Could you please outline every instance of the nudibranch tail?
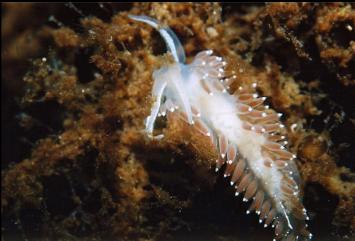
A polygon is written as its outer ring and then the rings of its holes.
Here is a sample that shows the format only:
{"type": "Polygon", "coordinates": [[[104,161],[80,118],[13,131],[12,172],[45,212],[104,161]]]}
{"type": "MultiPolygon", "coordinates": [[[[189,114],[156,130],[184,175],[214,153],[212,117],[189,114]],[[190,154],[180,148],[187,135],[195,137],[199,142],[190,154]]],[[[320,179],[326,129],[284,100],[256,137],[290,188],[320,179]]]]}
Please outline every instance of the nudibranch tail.
{"type": "Polygon", "coordinates": [[[159,31],[160,34],[163,38],[166,44],[168,49],[171,53],[173,56],[175,61],[181,63],[185,63],[185,59],[186,59],[184,50],[182,45],[180,41],[174,32],[168,27],[163,27],[157,20],[147,16],[128,15],[128,17],[134,20],[146,23],[154,28],[159,31]]]}
{"type": "MultiPolygon", "coordinates": [[[[243,201],[247,202],[252,199],[252,203],[247,212],[248,214],[254,211],[259,215],[259,223],[264,222],[264,227],[272,225],[275,229],[276,239],[285,241],[306,240],[310,240],[312,236],[307,230],[307,226],[305,222],[308,218],[306,211],[302,204],[299,187],[300,177],[296,166],[293,160],[297,157],[286,150],[287,141],[285,141],[285,136],[280,134],[284,126],[278,122],[280,115],[273,112],[263,105],[265,98],[247,92],[242,87],[234,95],[237,101],[237,114],[243,122],[241,127],[249,133],[253,135],[256,140],[258,136],[265,138],[260,145],[260,156],[253,157],[253,153],[243,153],[243,150],[249,148],[255,152],[259,148],[243,147],[242,143],[236,145],[235,141],[227,137],[229,132],[221,133],[212,132],[216,139],[216,147],[219,153],[219,157],[216,161],[216,172],[225,164],[224,177],[230,177],[230,184],[236,188],[235,196],[239,196],[242,193],[244,193],[243,201]]],[[[248,139],[248,134],[243,137],[248,139]]]]}
{"type": "MultiPolygon", "coordinates": [[[[132,19],[146,23],[152,26],[160,32],[176,62],[153,72],[154,81],[152,94],[155,99],[150,115],[146,120],[146,130],[148,134],[152,135],[156,118],[174,112],[176,117],[192,125],[194,129],[208,139],[218,154],[216,162],[216,172],[224,165],[224,177],[230,177],[230,184],[236,188],[235,196],[244,193],[243,201],[253,200],[248,212],[255,211],[259,216],[259,223],[264,222],[264,227],[271,226],[275,228],[275,239],[285,241],[298,241],[309,240],[313,237],[308,231],[305,221],[309,219],[302,203],[302,198],[299,187],[300,177],[294,160],[296,156],[286,150],[287,142],[283,134],[284,126],[280,122],[280,114],[276,113],[264,104],[265,97],[260,97],[247,88],[240,87],[235,93],[231,94],[227,92],[229,81],[235,79],[237,75],[227,76],[225,69],[226,63],[221,57],[214,56],[212,50],[203,51],[197,54],[191,64],[185,64],[185,55],[181,44],[174,33],[168,28],[164,28],[155,20],[146,16],[130,16],[132,19]]],[[[251,86],[255,90],[256,82],[251,86]]]]}

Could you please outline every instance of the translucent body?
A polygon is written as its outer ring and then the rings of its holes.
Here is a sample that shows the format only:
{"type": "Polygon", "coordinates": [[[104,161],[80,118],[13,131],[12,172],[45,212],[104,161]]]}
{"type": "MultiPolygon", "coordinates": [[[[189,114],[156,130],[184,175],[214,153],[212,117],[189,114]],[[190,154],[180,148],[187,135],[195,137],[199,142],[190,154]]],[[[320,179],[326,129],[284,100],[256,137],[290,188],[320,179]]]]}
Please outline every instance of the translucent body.
{"type": "Polygon", "coordinates": [[[266,107],[262,105],[264,98],[259,98],[254,94],[250,94],[243,91],[233,94],[228,93],[225,82],[229,82],[224,69],[226,64],[220,57],[212,56],[212,50],[203,51],[196,55],[191,64],[185,64],[185,57],[182,46],[174,33],[168,27],[162,28],[157,21],[145,16],[131,16],[133,19],[147,23],[156,28],[164,38],[169,50],[174,57],[175,63],[160,68],[153,73],[154,82],[152,92],[154,103],[150,114],[146,120],[146,131],[149,136],[153,137],[154,124],[158,116],[177,111],[192,128],[196,128],[211,139],[220,155],[217,165],[227,162],[225,176],[231,176],[231,184],[236,186],[236,196],[241,192],[246,192],[244,200],[253,197],[255,203],[253,208],[260,216],[260,221],[265,220],[265,225],[273,224],[276,228],[276,238],[289,241],[310,239],[311,235],[306,229],[304,220],[308,218],[302,204],[298,186],[299,176],[294,160],[295,156],[288,152],[283,145],[279,143],[284,137],[279,135],[279,129],[283,127],[279,122],[278,116],[267,111],[266,107]]]}

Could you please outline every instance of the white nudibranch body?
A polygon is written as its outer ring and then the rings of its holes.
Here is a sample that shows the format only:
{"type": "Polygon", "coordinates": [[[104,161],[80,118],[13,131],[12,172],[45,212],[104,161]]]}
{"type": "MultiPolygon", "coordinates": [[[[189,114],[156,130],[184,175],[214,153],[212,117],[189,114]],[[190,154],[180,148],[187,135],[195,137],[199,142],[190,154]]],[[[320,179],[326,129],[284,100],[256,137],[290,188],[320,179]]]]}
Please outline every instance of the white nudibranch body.
{"type": "MultiPolygon", "coordinates": [[[[310,240],[312,236],[307,230],[305,220],[309,219],[303,206],[298,185],[300,180],[297,168],[294,162],[295,156],[286,150],[286,138],[279,133],[284,126],[279,121],[280,114],[276,114],[263,104],[265,97],[259,97],[254,93],[250,93],[241,87],[236,93],[231,94],[227,91],[229,82],[237,76],[227,76],[225,69],[226,64],[221,57],[213,56],[212,50],[203,51],[197,54],[192,63],[186,65],[184,50],[178,38],[170,28],[161,26],[156,20],[146,16],[130,16],[131,19],[147,23],[159,31],[166,43],[169,52],[173,55],[175,63],[160,68],[153,73],[154,82],[152,92],[154,103],[150,114],[146,120],[146,131],[149,136],[154,138],[153,134],[154,124],[158,116],[164,116],[172,112],[186,122],[206,136],[215,147],[220,156],[216,162],[216,172],[225,164],[224,176],[231,178],[231,185],[235,186],[237,196],[244,191],[244,201],[252,200],[253,202],[247,212],[255,211],[259,216],[259,222],[265,222],[264,227],[271,225],[275,228],[275,239],[291,241],[300,240],[310,240]]],[[[257,84],[253,84],[254,89],[257,84]]]]}

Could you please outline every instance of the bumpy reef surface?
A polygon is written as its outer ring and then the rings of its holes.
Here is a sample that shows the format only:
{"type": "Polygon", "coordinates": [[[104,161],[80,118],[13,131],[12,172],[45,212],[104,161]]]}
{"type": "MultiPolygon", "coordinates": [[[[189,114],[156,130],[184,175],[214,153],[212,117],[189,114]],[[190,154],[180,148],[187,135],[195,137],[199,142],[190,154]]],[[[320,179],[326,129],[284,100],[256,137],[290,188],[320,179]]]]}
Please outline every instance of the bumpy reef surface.
{"type": "Polygon", "coordinates": [[[291,149],[299,158],[297,163],[304,181],[304,203],[311,217],[309,227],[316,240],[353,240],[355,228],[355,187],[354,183],[355,141],[355,59],[355,21],[354,4],[343,3],[311,4],[278,3],[272,4],[164,4],[156,3],[112,4],[29,4],[2,3],[2,91],[2,178],[1,201],[2,223],[2,240],[235,240],[272,240],[274,230],[262,228],[255,215],[245,215],[247,205],[234,195],[223,175],[214,174],[210,151],[182,130],[177,123],[162,120],[159,125],[167,137],[161,141],[152,141],[145,138],[143,120],[149,114],[151,103],[152,71],[171,60],[158,33],[149,26],[128,20],[127,14],[148,15],[170,26],[182,41],[189,61],[198,51],[211,48],[230,63],[228,68],[237,71],[239,77],[231,89],[257,82],[259,94],[269,97],[268,101],[275,110],[283,113],[291,149]]]}

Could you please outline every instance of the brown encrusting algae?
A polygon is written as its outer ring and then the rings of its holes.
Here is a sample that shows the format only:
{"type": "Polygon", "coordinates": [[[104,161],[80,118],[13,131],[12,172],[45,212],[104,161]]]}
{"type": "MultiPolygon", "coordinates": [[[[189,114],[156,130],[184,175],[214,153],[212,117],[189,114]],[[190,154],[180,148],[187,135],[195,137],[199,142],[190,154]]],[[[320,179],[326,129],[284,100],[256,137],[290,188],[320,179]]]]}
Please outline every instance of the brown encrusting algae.
{"type": "MultiPolygon", "coordinates": [[[[355,137],[354,82],[355,13],[353,4],[339,3],[210,4],[174,3],[80,4],[30,4],[4,3],[2,7],[2,192],[2,240],[237,240],[272,240],[274,236],[272,228],[262,228],[255,214],[245,215],[249,205],[234,196],[235,189],[223,175],[228,169],[216,174],[214,170],[217,155],[212,144],[206,136],[204,123],[200,123],[200,128],[191,129],[188,123],[173,115],[156,119],[155,129],[165,136],[161,139],[149,139],[145,130],[145,120],[156,100],[151,97],[154,71],[174,62],[158,32],[147,25],[131,20],[128,15],[150,16],[176,33],[185,51],[187,63],[191,63],[199,52],[210,49],[228,63],[225,72],[237,75],[227,91],[234,94],[242,86],[245,91],[267,97],[264,103],[283,115],[281,119],[285,126],[283,133],[288,138],[288,149],[297,155],[295,162],[300,173],[300,193],[309,218],[307,229],[313,234],[312,240],[353,240],[355,228],[354,141],[355,137]]],[[[234,156],[233,147],[226,155],[234,156]]]]}

